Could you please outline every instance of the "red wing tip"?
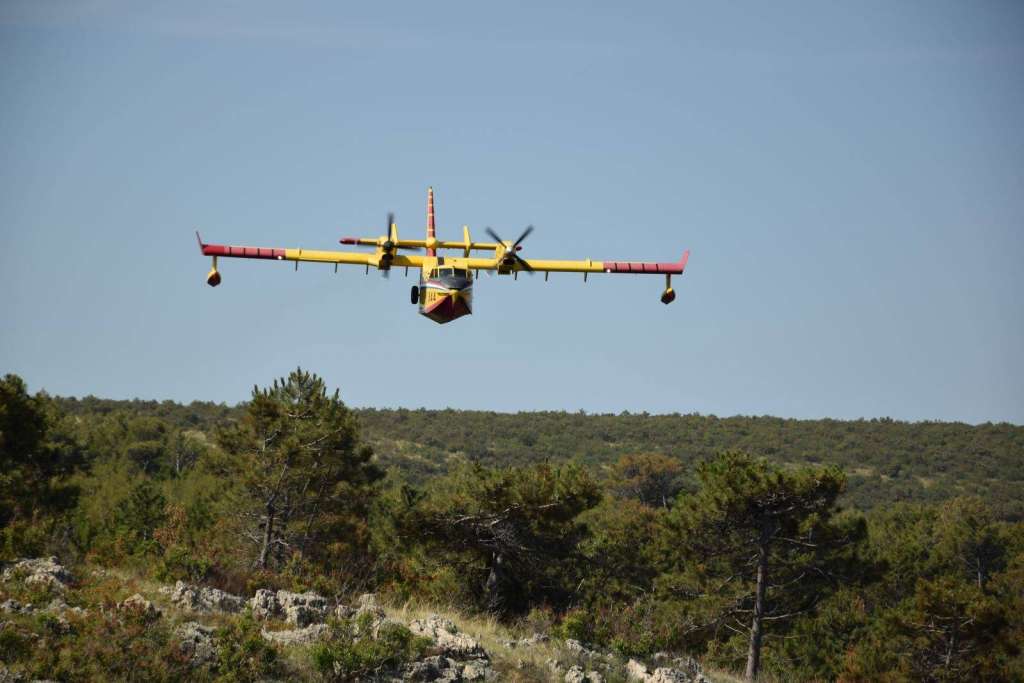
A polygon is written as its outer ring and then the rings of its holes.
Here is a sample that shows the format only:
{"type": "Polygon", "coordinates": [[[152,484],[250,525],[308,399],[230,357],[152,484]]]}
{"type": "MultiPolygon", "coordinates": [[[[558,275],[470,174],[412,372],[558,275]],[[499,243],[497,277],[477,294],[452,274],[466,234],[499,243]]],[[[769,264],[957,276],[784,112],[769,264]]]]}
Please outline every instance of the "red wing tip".
{"type": "Polygon", "coordinates": [[[349,245],[354,245],[358,243],[357,238],[349,237],[344,237],[339,240],[339,243],[349,245]]]}
{"type": "Polygon", "coordinates": [[[686,265],[687,265],[690,254],[690,249],[685,250],[679,263],[680,269],[680,275],[684,269],[685,270],[686,265]]]}

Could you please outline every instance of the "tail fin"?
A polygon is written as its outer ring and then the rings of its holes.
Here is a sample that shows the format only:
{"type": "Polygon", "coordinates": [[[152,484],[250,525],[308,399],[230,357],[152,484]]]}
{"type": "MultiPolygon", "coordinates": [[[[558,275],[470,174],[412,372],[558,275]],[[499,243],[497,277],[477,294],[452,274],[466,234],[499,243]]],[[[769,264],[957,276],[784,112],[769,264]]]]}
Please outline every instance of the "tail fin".
{"type": "MultiPolygon", "coordinates": [[[[428,242],[432,239],[436,239],[435,215],[434,208],[434,195],[432,187],[428,187],[427,219],[427,238],[428,242]]],[[[427,248],[426,253],[427,256],[436,256],[436,249],[431,248],[427,248]]]]}

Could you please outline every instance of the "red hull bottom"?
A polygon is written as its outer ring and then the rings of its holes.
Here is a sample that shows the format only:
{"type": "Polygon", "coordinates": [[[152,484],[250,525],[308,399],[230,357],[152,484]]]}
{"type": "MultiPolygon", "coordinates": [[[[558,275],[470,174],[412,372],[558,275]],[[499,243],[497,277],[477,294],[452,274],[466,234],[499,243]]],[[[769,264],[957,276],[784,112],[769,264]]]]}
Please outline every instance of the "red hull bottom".
{"type": "Polygon", "coordinates": [[[447,323],[466,315],[471,315],[472,311],[469,303],[463,295],[456,299],[451,296],[446,296],[428,308],[421,307],[420,314],[440,324],[447,323]]]}

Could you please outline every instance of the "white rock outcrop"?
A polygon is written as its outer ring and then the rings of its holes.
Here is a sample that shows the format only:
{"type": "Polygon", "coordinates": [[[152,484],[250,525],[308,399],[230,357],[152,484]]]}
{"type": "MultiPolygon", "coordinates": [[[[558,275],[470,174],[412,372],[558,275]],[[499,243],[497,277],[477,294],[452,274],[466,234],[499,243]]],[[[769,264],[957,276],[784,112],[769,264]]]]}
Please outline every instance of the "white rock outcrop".
{"type": "Polygon", "coordinates": [[[604,679],[603,675],[596,671],[586,671],[580,666],[574,664],[566,673],[564,677],[565,683],[604,683],[604,679]]]}
{"type": "Polygon", "coordinates": [[[213,637],[214,629],[195,622],[186,622],[179,625],[175,630],[175,634],[180,642],[181,652],[187,657],[192,666],[200,666],[204,664],[217,662],[218,652],[213,637]]]}
{"type": "Polygon", "coordinates": [[[171,593],[171,601],[176,607],[194,612],[217,612],[236,613],[241,611],[245,605],[244,599],[217,589],[188,584],[182,581],[177,581],[171,593]]]}
{"type": "Polygon", "coordinates": [[[647,683],[691,683],[691,677],[683,672],[669,667],[658,667],[647,679],[647,683]]]}
{"type": "Polygon", "coordinates": [[[462,680],[462,673],[457,662],[450,658],[442,656],[432,656],[419,661],[406,664],[402,672],[402,680],[414,682],[453,683],[462,680]]]}
{"type": "Polygon", "coordinates": [[[290,630],[274,631],[261,630],[261,634],[263,638],[270,642],[286,645],[302,645],[314,642],[319,640],[326,636],[328,628],[325,624],[313,624],[303,628],[290,630]]]}
{"type": "Polygon", "coordinates": [[[327,615],[328,609],[326,598],[315,593],[310,592],[304,593],[294,593],[286,591],[278,591],[276,597],[279,605],[284,614],[286,622],[302,627],[315,623],[323,622],[327,615]]]}
{"type": "Polygon", "coordinates": [[[413,620],[407,628],[415,634],[432,639],[445,654],[456,659],[489,659],[488,655],[479,642],[464,634],[460,633],[452,621],[435,614],[421,620],[413,620]]]}
{"type": "Polygon", "coordinates": [[[255,617],[262,619],[278,618],[301,628],[311,624],[324,622],[328,614],[328,600],[321,595],[311,592],[297,593],[281,590],[275,592],[267,589],[259,589],[249,603],[255,617]]]}
{"type": "Polygon", "coordinates": [[[150,601],[145,598],[140,594],[136,593],[117,605],[118,610],[147,621],[154,621],[162,616],[162,612],[150,601]]]}
{"type": "Polygon", "coordinates": [[[565,642],[565,648],[571,653],[576,656],[581,657],[595,658],[599,656],[599,653],[584,646],[580,641],[572,639],[567,639],[565,642]]]}
{"type": "Polygon", "coordinates": [[[46,612],[60,616],[72,615],[80,618],[88,615],[88,610],[80,607],[75,607],[69,606],[63,598],[58,596],[53,599],[45,609],[46,612]]]}
{"type": "Polygon", "coordinates": [[[29,614],[34,611],[31,605],[23,605],[18,601],[14,599],[8,599],[0,604],[0,611],[15,613],[22,613],[29,614]]]}
{"type": "Polygon", "coordinates": [[[628,679],[632,681],[639,681],[646,682],[650,674],[646,665],[634,659],[629,659],[626,666],[626,671],[628,679]]]}
{"type": "Polygon", "coordinates": [[[709,683],[707,678],[703,674],[698,663],[694,660],[687,658],[681,658],[676,661],[685,662],[688,670],[684,670],[668,667],[660,667],[651,672],[646,665],[634,659],[630,659],[627,664],[627,675],[629,680],[644,683],[709,683]]]}
{"type": "Polygon", "coordinates": [[[60,564],[57,558],[52,556],[47,558],[22,559],[15,562],[3,570],[2,581],[8,581],[20,579],[27,585],[44,585],[61,591],[74,580],[72,574],[60,564]]]}

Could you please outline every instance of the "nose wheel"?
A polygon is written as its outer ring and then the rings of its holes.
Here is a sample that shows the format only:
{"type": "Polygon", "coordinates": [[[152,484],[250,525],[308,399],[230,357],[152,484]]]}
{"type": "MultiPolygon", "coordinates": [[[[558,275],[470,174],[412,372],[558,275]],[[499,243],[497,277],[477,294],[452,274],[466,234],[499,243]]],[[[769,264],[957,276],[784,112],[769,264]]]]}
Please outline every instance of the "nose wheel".
{"type": "Polygon", "coordinates": [[[411,286],[410,298],[410,302],[414,305],[419,304],[419,287],[415,285],[411,286]]]}

